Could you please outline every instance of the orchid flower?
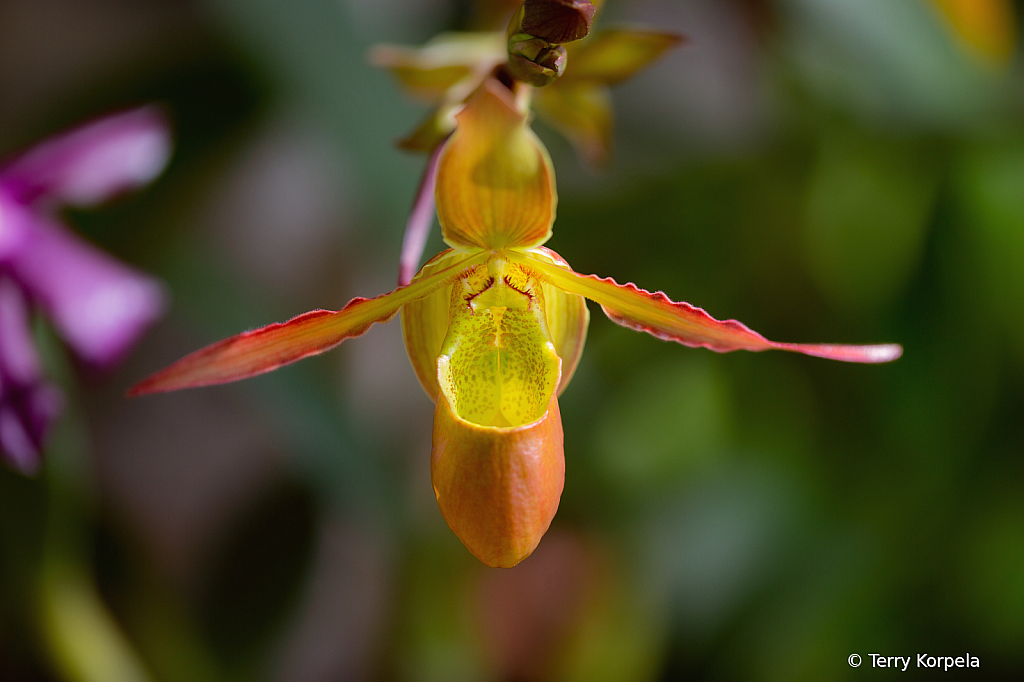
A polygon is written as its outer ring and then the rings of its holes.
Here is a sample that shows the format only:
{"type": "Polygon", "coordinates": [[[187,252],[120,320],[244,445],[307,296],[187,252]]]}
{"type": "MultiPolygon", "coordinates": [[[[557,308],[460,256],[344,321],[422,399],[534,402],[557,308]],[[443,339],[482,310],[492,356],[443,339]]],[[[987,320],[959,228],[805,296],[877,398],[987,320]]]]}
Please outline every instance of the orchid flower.
{"type": "Polygon", "coordinates": [[[30,329],[32,307],[40,307],[69,346],[86,364],[105,368],[119,359],[161,311],[164,295],[160,283],[111,258],[66,230],[52,215],[53,209],[62,205],[86,207],[100,203],[116,194],[148,183],[161,172],[169,157],[170,143],[166,122],[158,110],[146,107],[102,119],[41,143],[0,168],[0,449],[9,463],[28,474],[37,469],[46,431],[61,408],[61,393],[45,380],[30,329]]]}
{"type": "Polygon", "coordinates": [[[430,154],[407,225],[400,265],[399,284],[408,284],[422,255],[434,210],[433,197],[440,146],[457,127],[457,113],[484,81],[503,71],[505,76],[533,84],[533,106],[539,116],[568,138],[585,161],[595,166],[606,165],[611,154],[613,115],[608,87],[628,79],[660,57],[668,49],[683,42],[681,35],[645,28],[610,28],[590,33],[590,26],[599,3],[582,0],[533,0],[524,4],[512,19],[506,31],[442,33],[419,48],[381,44],[370,50],[370,62],[390,70],[411,94],[433,105],[432,113],[397,145],[403,149],[430,154]]]}
{"type": "Polygon", "coordinates": [[[735,320],[719,321],[698,308],[634,286],[575,272],[558,254],[542,246],[550,237],[556,206],[555,180],[548,153],[528,125],[528,116],[505,85],[488,78],[457,115],[457,127],[439,154],[435,205],[445,241],[451,247],[426,263],[409,285],[372,299],[355,298],[338,311],[314,310],[282,323],[239,334],[189,355],[136,385],[129,394],[139,395],[228,382],[251,377],[328,350],[401,312],[403,336],[412,367],[428,396],[436,402],[431,458],[432,482],[442,515],[467,548],[488,566],[513,566],[533,551],[555,515],[564,481],[563,439],[557,397],[569,383],[582,352],[589,319],[585,299],[594,300],[615,323],[684,345],[718,351],[779,349],[845,361],[875,363],[896,359],[903,350],[897,345],[857,346],[773,343],[735,320]]]}

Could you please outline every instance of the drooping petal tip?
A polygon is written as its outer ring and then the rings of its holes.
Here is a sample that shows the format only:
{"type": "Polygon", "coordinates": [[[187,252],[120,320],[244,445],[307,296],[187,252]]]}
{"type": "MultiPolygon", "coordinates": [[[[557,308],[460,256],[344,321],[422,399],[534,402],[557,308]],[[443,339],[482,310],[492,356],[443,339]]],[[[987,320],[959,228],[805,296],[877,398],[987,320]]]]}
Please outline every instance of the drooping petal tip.
{"type": "Polygon", "coordinates": [[[813,344],[800,344],[778,343],[772,342],[772,347],[776,349],[793,351],[812,356],[847,362],[870,364],[880,364],[894,361],[901,357],[904,349],[898,344],[858,345],[813,344]]]}

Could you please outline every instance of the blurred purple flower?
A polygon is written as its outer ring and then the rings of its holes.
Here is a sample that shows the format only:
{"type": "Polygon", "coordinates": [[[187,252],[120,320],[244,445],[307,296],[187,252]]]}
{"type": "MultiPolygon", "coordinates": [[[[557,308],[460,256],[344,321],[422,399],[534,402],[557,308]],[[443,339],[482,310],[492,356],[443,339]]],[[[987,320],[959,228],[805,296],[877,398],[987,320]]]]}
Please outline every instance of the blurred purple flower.
{"type": "Polygon", "coordinates": [[[164,169],[171,150],[168,124],[159,109],[145,107],[97,120],[37,145],[0,168],[0,454],[12,465],[27,474],[37,470],[44,435],[63,404],[60,392],[43,377],[30,326],[30,310],[37,305],[76,354],[88,364],[101,369],[117,361],[161,312],[164,296],[161,284],[117,261],[65,229],[52,215],[62,205],[88,207],[151,181],[164,169]]]}

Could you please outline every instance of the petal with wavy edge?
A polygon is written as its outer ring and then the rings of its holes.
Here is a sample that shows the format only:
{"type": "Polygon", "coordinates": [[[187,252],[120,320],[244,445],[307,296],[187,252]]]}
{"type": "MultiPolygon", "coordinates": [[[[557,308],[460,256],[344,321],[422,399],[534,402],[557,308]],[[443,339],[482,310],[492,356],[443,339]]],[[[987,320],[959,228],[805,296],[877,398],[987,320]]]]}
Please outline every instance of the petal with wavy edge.
{"type": "Polygon", "coordinates": [[[674,33],[643,29],[609,29],[593,33],[570,52],[563,77],[554,87],[567,86],[577,80],[597,81],[607,84],[615,84],[631,77],[657,59],[667,50],[684,42],[684,37],[674,33]]]}
{"type": "Polygon", "coordinates": [[[391,70],[402,85],[414,95],[431,102],[436,102],[442,99],[448,90],[472,73],[483,73],[488,72],[506,59],[506,50],[503,37],[500,33],[452,32],[438,35],[419,48],[384,44],[372,47],[368,55],[370,63],[375,66],[391,70]]]}
{"type": "Polygon", "coordinates": [[[349,338],[362,335],[373,323],[389,321],[403,305],[421,298],[463,276],[467,269],[487,258],[487,254],[478,254],[463,262],[440,271],[411,285],[371,299],[354,298],[339,311],[315,310],[298,316],[284,323],[277,323],[228,338],[191,354],[144,380],[129,390],[129,395],[133,396],[230,382],[262,374],[307,357],[327,351],[349,338]]]}
{"type": "Polygon", "coordinates": [[[0,181],[7,192],[25,204],[41,197],[50,197],[61,203],[83,206],[89,206],[103,201],[118,193],[150,182],[163,170],[170,156],[171,144],[168,124],[162,112],[156,107],[145,107],[103,118],[47,140],[31,149],[0,170],[0,181]]]}
{"type": "Polygon", "coordinates": [[[551,264],[532,255],[509,254],[509,258],[536,272],[551,284],[598,302],[607,316],[616,323],[631,329],[648,333],[658,338],[693,347],[703,347],[719,352],[739,350],[759,351],[775,349],[789,351],[846,362],[879,363],[895,360],[902,354],[902,347],[896,344],[870,345],[798,344],[772,342],[735,320],[718,321],[703,310],[684,302],[674,302],[661,292],[651,293],[631,284],[621,285],[610,278],[602,279],[592,275],[583,275],[551,264]]]}
{"type": "Polygon", "coordinates": [[[476,92],[457,116],[458,126],[443,149],[439,165],[436,196],[437,212],[446,243],[454,247],[472,247],[488,249],[527,248],[540,245],[550,237],[556,202],[554,175],[546,149],[528,126],[526,114],[516,108],[510,91],[496,81],[488,79],[476,92]]]}
{"type": "Polygon", "coordinates": [[[607,165],[611,154],[613,117],[610,94],[606,86],[595,83],[584,82],[573,84],[557,84],[536,90],[533,107],[541,117],[569,139],[580,155],[590,164],[598,167],[607,165]]]}

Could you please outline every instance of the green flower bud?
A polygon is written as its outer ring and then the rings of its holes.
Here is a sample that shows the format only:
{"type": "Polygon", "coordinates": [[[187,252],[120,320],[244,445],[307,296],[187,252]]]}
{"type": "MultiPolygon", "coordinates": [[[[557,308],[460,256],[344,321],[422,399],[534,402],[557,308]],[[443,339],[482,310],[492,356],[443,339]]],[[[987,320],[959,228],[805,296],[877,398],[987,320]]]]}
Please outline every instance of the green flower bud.
{"type": "Polygon", "coordinates": [[[537,87],[542,87],[549,84],[563,74],[566,63],[566,51],[562,45],[554,45],[543,39],[530,36],[524,33],[517,33],[510,38],[508,44],[509,61],[507,67],[510,75],[516,79],[537,87]]]}

